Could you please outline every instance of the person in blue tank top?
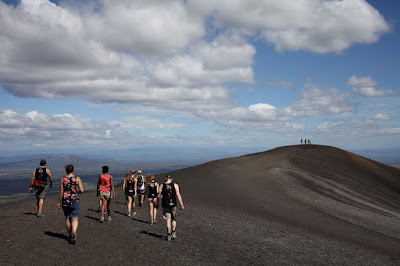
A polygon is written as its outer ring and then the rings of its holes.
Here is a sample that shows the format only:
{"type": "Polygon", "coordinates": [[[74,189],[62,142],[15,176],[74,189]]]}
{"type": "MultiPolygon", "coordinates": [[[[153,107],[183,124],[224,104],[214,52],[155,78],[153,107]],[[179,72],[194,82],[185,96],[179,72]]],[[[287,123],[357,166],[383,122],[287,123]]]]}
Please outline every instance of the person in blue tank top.
{"type": "Polygon", "coordinates": [[[66,220],[66,226],[68,233],[68,240],[70,244],[76,244],[76,234],[78,226],[78,222],[80,207],[80,201],[79,194],[84,191],[81,178],[74,175],[74,169],[73,165],[69,164],[65,168],[67,175],[61,178],[58,204],[58,209],[63,209],[66,220]]]}
{"type": "Polygon", "coordinates": [[[167,235],[167,240],[170,241],[177,238],[176,231],[177,222],[176,221],[176,210],[177,202],[179,202],[181,210],[184,210],[184,207],[180,191],[179,185],[173,182],[173,178],[171,175],[167,175],[164,184],[161,184],[158,195],[158,199],[162,201],[163,213],[163,217],[166,221],[167,235]]]}

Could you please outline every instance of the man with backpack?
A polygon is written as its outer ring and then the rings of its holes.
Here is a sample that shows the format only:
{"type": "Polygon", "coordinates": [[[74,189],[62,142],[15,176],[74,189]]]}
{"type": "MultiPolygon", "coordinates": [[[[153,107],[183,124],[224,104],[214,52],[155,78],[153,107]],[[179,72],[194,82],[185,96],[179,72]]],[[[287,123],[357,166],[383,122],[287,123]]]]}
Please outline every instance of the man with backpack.
{"type": "Polygon", "coordinates": [[[176,224],[177,226],[176,217],[176,211],[177,201],[179,201],[180,206],[181,210],[184,210],[184,207],[182,199],[179,188],[179,185],[173,182],[173,178],[171,175],[167,175],[164,184],[161,184],[158,195],[159,201],[162,200],[163,213],[163,217],[166,221],[167,235],[167,240],[170,241],[177,238],[176,231],[176,224]]]}
{"type": "Polygon", "coordinates": [[[143,206],[143,204],[145,193],[145,186],[146,180],[144,175],[142,175],[142,171],[140,170],[138,170],[137,181],[137,195],[139,198],[139,206],[143,206]]]}
{"type": "Polygon", "coordinates": [[[46,161],[41,159],[40,163],[40,167],[36,168],[33,173],[30,183],[29,193],[30,191],[31,193],[34,187],[36,192],[37,206],[37,217],[44,217],[43,212],[42,214],[44,200],[47,193],[48,192],[47,179],[49,179],[50,183],[50,187],[52,187],[53,180],[51,174],[50,170],[46,168],[46,161]]]}

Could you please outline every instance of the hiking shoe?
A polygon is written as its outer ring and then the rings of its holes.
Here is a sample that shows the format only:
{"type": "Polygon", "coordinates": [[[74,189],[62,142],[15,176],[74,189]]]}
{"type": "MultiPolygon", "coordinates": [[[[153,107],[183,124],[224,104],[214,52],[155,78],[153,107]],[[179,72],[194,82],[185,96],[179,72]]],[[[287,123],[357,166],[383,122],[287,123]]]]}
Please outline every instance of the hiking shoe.
{"type": "Polygon", "coordinates": [[[71,235],[70,244],[76,244],[76,233],[72,233],[71,235]]]}
{"type": "Polygon", "coordinates": [[[100,222],[101,223],[105,222],[104,221],[104,217],[101,217],[100,222]]]}
{"type": "Polygon", "coordinates": [[[110,222],[112,221],[111,217],[109,215],[107,221],[110,222]]]}
{"type": "Polygon", "coordinates": [[[126,215],[129,217],[131,217],[131,214],[129,213],[126,215]]]}
{"type": "Polygon", "coordinates": [[[39,212],[35,215],[38,217],[44,217],[44,214],[41,212],[39,212]]]}
{"type": "Polygon", "coordinates": [[[172,239],[177,239],[177,237],[176,232],[172,232],[172,236],[171,234],[172,239]]]}
{"type": "Polygon", "coordinates": [[[157,221],[155,220],[152,222],[155,224],[157,224],[157,221]]]}
{"type": "Polygon", "coordinates": [[[136,215],[136,212],[133,212],[132,217],[136,215]]]}
{"type": "Polygon", "coordinates": [[[168,234],[167,239],[167,241],[171,241],[172,239],[172,234],[168,234]]]}

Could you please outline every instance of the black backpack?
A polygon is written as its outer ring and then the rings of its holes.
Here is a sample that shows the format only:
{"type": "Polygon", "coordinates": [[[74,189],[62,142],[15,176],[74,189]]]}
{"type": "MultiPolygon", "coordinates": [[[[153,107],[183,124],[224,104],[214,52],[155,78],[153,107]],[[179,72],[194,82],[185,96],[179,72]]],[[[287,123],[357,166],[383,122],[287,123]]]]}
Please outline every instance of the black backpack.
{"type": "Polygon", "coordinates": [[[40,167],[35,170],[35,176],[34,185],[36,189],[38,189],[47,185],[47,179],[48,175],[47,174],[46,168],[42,168],[40,167]]]}
{"type": "Polygon", "coordinates": [[[137,180],[138,178],[137,185],[138,187],[139,185],[139,187],[143,185],[144,184],[144,180],[142,175],[140,175],[142,174],[138,175],[137,180]]]}

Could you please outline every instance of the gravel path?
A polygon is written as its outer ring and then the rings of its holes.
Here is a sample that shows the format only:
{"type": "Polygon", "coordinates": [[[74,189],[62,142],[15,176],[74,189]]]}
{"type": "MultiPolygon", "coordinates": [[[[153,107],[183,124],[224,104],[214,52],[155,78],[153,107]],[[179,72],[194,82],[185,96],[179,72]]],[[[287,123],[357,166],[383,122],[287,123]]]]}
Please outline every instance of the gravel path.
{"type": "MultiPolygon", "coordinates": [[[[185,205],[185,212],[178,210],[178,239],[170,242],[165,241],[165,224],[159,213],[156,225],[149,225],[148,205],[137,207],[137,214],[133,219],[126,216],[125,198],[121,187],[117,187],[117,197],[112,204],[112,222],[101,224],[97,210],[98,199],[94,190],[81,194],[82,205],[76,246],[67,243],[63,212],[57,209],[57,198],[53,196],[47,197],[44,207],[45,218],[35,217],[35,198],[0,205],[0,265],[24,265],[28,264],[65,265],[73,263],[78,265],[135,264],[219,265],[223,264],[310,265],[332,264],[337,265],[400,265],[400,231],[397,226],[400,222],[399,195],[393,194],[392,189],[400,191],[397,183],[385,184],[389,189],[377,192],[370,201],[360,202],[359,198],[368,194],[371,186],[377,186],[364,175],[354,177],[364,181],[362,191],[336,177],[329,183],[325,172],[327,167],[319,168],[312,166],[313,186],[304,181],[302,175],[311,176],[286,157],[294,152],[289,149],[248,156],[217,161],[194,167],[179,170],[172,173],[181,188],[185,205]],[[338,200],[335,195],[341,195],[342,190],[333,193],[327,183],[337,188],[341,186],[350,195],[356,195],[344,202],[338,200]],[[324,193],[320,192],[321,187],[325,188],[324,193]],[[365,211],[365,205],[372,208],[365,211]],[[300,172],[300,177],[294,175],[300,172]]],[[[391,180],[392,176],[400,177],[400,170],[378,165],[386,170],[378,169],[372,174],[383,173],[380,179],[391,180]]],[[[319,157],[331,151],[321,146],[317,152],[319,157]]],[[[334,150],[337,161],[344,155],[334,150]]],[[[369,167],[364,161],[357,161],[358,165],[369,167]]],[[[302,147],[295,152],[310,152],[302,147]]],[[[337,166],[335,172],[345,171],[337,166]]],[[[159,183],[163,177],[157,176],[159,183]]],[[[355,166],[350,164],[347,170],[355,166]]]]}

